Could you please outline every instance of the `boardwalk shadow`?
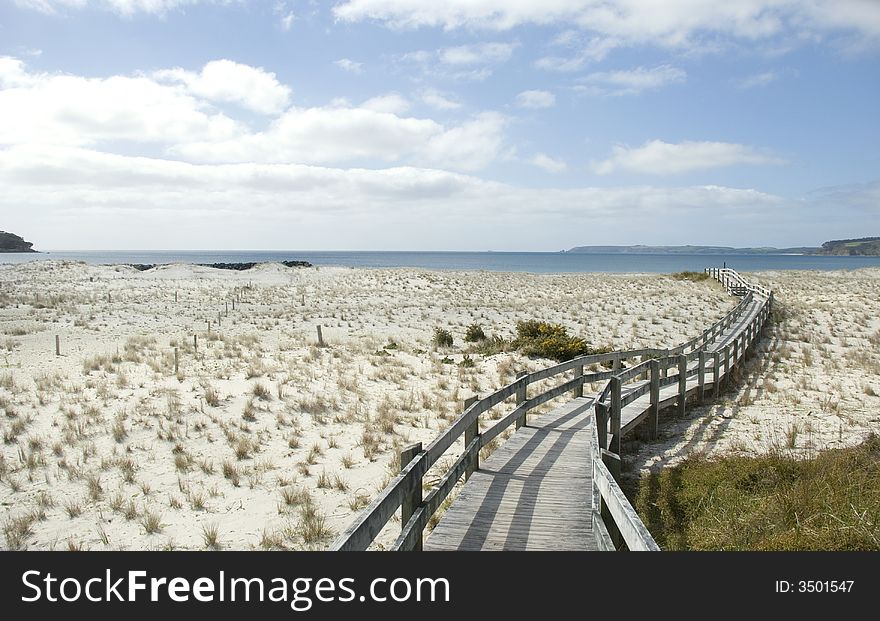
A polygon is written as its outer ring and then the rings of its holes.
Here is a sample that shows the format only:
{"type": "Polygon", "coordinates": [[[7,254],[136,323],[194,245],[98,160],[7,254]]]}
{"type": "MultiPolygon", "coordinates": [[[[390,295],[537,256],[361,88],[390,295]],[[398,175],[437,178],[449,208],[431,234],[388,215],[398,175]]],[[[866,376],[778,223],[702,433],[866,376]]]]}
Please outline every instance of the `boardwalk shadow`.
{"type": "MultiPolygon", "coordinates": [[[[512,481],[516,481],[522,484],[511,521],[511,526],[516,525],[515,533],[509,531],[502,547],[506,550],[525,550],[529,537],[521,535],[522,531],[529,532],[536,511],[540,510],[538,499],[541,486],[551,474],[551,467],[579,433],[589,430],[591,418],[588,414],[592,407],[592,400],[588,399],[566,414],[542,425],[539,420],[527,426],[535,430],[523,444],[513,449],[500,448],[480,470],[480,475],[492,477],[487,489],[477,506],[468,506],[473,512],[473,517],[460,543],[460,549],[483,549],[498,514],[502,497],[515,492],[510,489],[512,481]],[[534,455],[546,442],[551,442],[540,459],[526,472],[519,471],[529,457],[534,455]]],[[[589,500],[589,488],[585,484],[585,489],[580,491],[585,499],[589,500]]],[[[584,460],[589,460],[588,442],[584,460]]],[[[590,472],[584,472],[586,478],[590,472]]]]}

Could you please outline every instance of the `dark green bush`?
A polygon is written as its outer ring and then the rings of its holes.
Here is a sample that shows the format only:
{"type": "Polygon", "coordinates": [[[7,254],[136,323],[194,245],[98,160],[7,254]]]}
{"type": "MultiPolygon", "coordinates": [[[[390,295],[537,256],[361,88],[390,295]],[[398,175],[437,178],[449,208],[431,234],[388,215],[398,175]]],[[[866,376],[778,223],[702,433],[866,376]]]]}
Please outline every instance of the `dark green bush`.
{"type": "Polygon", "coordinates": [[[530,357],[539,357],[552,359],[559,362],[595,352],[583,338],[570,336],[562,325],[532,320],[517,322],[517,336],[512,344],[524,354],[530,357]]]}
{"type": "Polygon", "coordinates": [[[471,343],[482,341],[487,338],[481,326],[481,325],[475,323],[468,326],[466,330],[465,337],[465,341],[471,343]]]}
{"type": "Polygon", "coordinates": [[[453,347],[453,337],[450,331],[439,327],[435,327],[432,341],[435,346],[440,347],[453,347]]]}

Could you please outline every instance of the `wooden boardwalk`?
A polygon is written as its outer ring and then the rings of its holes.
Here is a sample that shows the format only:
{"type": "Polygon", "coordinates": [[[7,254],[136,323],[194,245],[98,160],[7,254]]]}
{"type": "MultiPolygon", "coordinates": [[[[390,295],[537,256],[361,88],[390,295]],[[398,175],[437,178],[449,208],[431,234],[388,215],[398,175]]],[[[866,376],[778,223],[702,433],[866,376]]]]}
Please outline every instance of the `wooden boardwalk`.
{"type": "Polygon", "coordinates": [[[741,297],[739,304],[697,336],[671,349],[645,349],[586,355],[524,375],[489,395],[468,399],[460,416],[428,446],[413,444],[400,450],[401,470],[330,547],[335,550],[366,550],[397,514],[402,528],[392,550],[659,550],[657,545],[618,485],[622,438],[639,428],[640,437],[656,438],[660,412],[674,406],[682,415],[689,403],[719,395],[719,389],[759,339],[773,303],[773,291],[747,281],[733,269],[707,268],[706,273],[726,287],[729,294],[741,297]],[[482,464],[479,452],[515,423],[518,429],[482,464]],[[451,464],[446,463],[441,478],[426,486],[425,474],[444,456],[461,451],[451,464]],[[426,533],[429,522],[457,488],[461,490],[431,533],[426,533]],[[528,419],[529,412],[549,402],[559,403],[566,394],[570,398],[548,413],[528,419]],[[529,386],[555,377],[560,378],[556,385],[530,397],[529,386]],[[584,386],[605,381],[605,388],[596,395],[584,396],[584,386]],[[480,418],[492,409],[491,422],[480,418]]]}
{"type": "MultiPolygon", "coordinates": [[[[436,551],[539,550],[561,550],[586,551],[600,549],[592,528],[592,478],[590,432],[595,421],[594,412],[595,397],[584,397],[571,400],[549,413],[534,419],[520,429],[473,474],[425,542],[424,549],[436,551]]],[[[762,308],[762,300],[754,299],[745,308],[743,314],[704,348],[708,353],[719,351],[730,344],[755,318],[762,308]]],[[[621,409],[621,427],[623,435],[629,434],[645,417],[651,409],[651,394],[644,394],[621,409]]],[[[659,392],[659,409],[677,404],[680,388],[677,382],[662,387],[659,392]]],[[[628,384],[621,390],[624,397],[650,383],[645,380],[628,384]]],[[[699,390],[697,375],[686,379],[686,391],[691,394],[699,390]]],[[[713,390],[714,370],[704,374],[704,391],[713,390]]],[[[699,364],[696,360],[687,365],[692,371],[699,364]]]]}
{"type": "Polygon", "coordinates": [[[590,439],[593,398],[578,398],[530,421],[490,456],[471,477],[425,543],[426,550],[596,550],[596,542],[591,529],[591,502],[592,476],[590,439]]]}

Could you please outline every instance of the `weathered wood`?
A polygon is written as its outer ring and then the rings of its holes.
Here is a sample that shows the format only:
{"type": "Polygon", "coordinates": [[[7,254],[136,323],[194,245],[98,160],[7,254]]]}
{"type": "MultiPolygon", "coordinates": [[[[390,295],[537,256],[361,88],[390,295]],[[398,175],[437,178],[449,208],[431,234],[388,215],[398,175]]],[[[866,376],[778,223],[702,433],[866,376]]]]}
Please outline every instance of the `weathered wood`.
{"type": "MultiPolygon", "coordinates": [[[[572,391],[572,398],[578,398],[583,397],[583,386],[585,385],[581,381],[572,391]]],[[[574,368],[574,374],[575,378],[582,378],[584,374],[584,365],[579,365],[574,368]]]]}
{"type": "MultiPolygon", "coordinates": [[[[401,505],[401,523],[405,527],[422,503],[423,491],[422,484],[420,479],[419,484],[414,486],[409,492],[404,492],[401,505]]],[[[418,442],[401,449],[399,454],[401,470],[421,453],[422,449],[422,443],[418,442]]],[[[421,552],[422,544],[421,530],[418,535],[412,540],[410,549],[421,552]]]]}
{"type": "MultiPolygon", "coordinates": [[[[518,386],[516,393],[516,403],[518,407],[527,401],[527,387],[528,385],[526,381],[521,381],[518,386]]],[[[527,414],[528,408],[522,408],[522,414],[516,420],[515,422],[516,430],[526,425],[527,421],[527,414]]],[[[520,372],[517,376],[517,380],[522,380],[528,376],[528,372],[520,372]]]]}
{"type": "Polygon", "coordinates": [[[418,457],[410,462],[386,487],[356,518],[354,522],[343,532],[331,546],[331,550],[349,551],[366,550],[381,530],[401,505],[403,496],[415,485],[420,484],[422,478],[427,470],[425,457],[418,457]]]}
{"type": "MultiPolygon", "coordinates": [[[[529,404],[525,401],[509,413],[497,421],[495,425],[483,431],[480,436],[481,440],[481,446],[485,446],[499,435],[512,424],[517,423],[524,418],[529,409],[529,404]]],[[[517,427],[518,428],[525,425],[524,424],[517,427]]]]}
{"type": "Polygon", "coordinates": [[[464,486],[425,541],[425,550],[596,550],[597,546],[592,530],[592,446],[594,430],[591,421],[591,399],[583,398],[570,401],[535,419],[512,436],[487,459],[464,486]]]}
{"type": "Polygon", "coordinates": [[[317,345],[320,347],[324,347],[325,344],[323,338],[322,330],[322,326],[321,325],[317,325],[317,345]]]}
{"type": "Polygon", "coordinates": [[[176,348],[175,346],[173,355],[174,359],[174,371],[175,375],[179,375],[179,354],[177,346],[176,348]]]}
{"type": "Polygon", "coordinates": [[[678,403],[678,416],[684,416],[686,407],[687,393],[687,357],[683,355],[679,357],[678,364],[678,403]]]}
{"type": "MultiPolygon", "coordinates": [[[[465,445],[470,445],[473,441],[478,439],[480,434],[479,427],[479,419],[475,416],[473,422],[465,428],[465,445]]],[[[479,454],[470,462],[465,474],[465,480],[469,479],[473,472],[479,469],[479,454]]],[[[463,410],[466,412],[470,406],[476,403],[478,397],[474,396],[468,398],[464,401],[463,410]]]]}
{"type": "Polygon", "coordinates": [[[698,355],[698,387],[699,385],[698,394],[698,403],[702,403],[705,395],[706,375],[706,354],[705,350],[701,349],[698,355]]]}
{"type": "Polygon", "coordinates": [[[621,446],[621,436],[620,432],[621,422],[621,380],[615,376],[610,379],[611,387],[610,395],[611,399],[610,413],[611,429],[611,438],[609,444],[609,450],[619,455],[621,446]]]}
{"type": "Polygon", "coordinates": [[[621,407],[625,407],[642,396],[649,393],[650,387],[650,382],[645,382],[640,385],[627,391],[621,400],[621,407]]]}
{"type": "Polygon", "coordinates": [[[431,516],[435,514],[443,502],[450,494],[458,481],[464,473],[470,462],[479,451],[479,443],[475,439],[465,450],[454,463],[437,485],[424,499],[421,505],[404,525],[401,533],[392,548],[394,550],[414,550],[417,542],[422,546],[422,536],[431,516]]]}
{"type": "Polygon", "coordinates": [[[628,547],[631,551],[660,551],[658,546],[614,479],[609,471],[601,461],[596,460],[595,476],[603,501],[628,547]]]}
{"type": "Polygon", "coordinates": [[[650,411],[648,416],[647,429],[647,434],[649,439],[656,439],[658,434],[659,420],[660,368],[659,361],[652,359],[650,367],[650,411]]]}
{"type": "Polygon", "coordinates": [[[60,348],[60,335],[55,335],[55,344],[56,356],[60,356],[61,355],[60,348]]]}

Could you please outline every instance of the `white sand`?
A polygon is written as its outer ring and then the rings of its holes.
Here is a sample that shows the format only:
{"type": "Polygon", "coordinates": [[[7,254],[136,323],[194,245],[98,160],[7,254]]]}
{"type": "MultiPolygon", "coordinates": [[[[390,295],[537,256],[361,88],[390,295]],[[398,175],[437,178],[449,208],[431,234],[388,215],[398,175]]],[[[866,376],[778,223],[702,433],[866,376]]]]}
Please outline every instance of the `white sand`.
{"type": "MultiPolygon", "coordinates": [[[[325,547],[394,473],[397,448],[413,441],[429,442],[455,417],[465,396],[488,393],[513,379],[517,371],[537,369],[552,363],[509,353],[474,357],[474,368],[462,368],[464,327],[478,321],[488,334],[512,337],[517,319],[557,321],[595,345],[625,348],[672,346],[695,335],[736,303],[716,285],[675,281],[660,275],[539,275],[481,272],[443,272],[409,269],[291,269],[271,265],[240,273],[177,264],[142,273],[129,268],[48,261],[0,268],[0,432],[0,498],[5,547],[115,549],[206,548],[215,527],[222,549],[325,547]],[[457,342],[451,350],[436,351],[430,344],[435,326],[450,328],[457,342]],[[316,326],[321,324],[328,347],[315,348],[316,326]],[[179,347],[180,374],[173,374],[173,347],[179,347]],[[241,302],[226,317],[224,302],[240,297],[241,302]],[[392,340],[399,346],[384,356],[374,355],[392,340]],[[62,356],[55,357],[55,334],[60,335],[62,356]],[[265,400],[255,397],[255,386],[266,388],[265,400]],[[192,349],[193,334],[199,335],[198,356],[192,349]]],[[[832,347],[845,337],[855,344],[876,328],[877,272],[861,273],[846,287],[829,278],[830,291],[812,287],[816,315],[827,316],[824,299],[852,300],[853,290],[863,297],[862,307],[850,306],[852,326],[869,313],[868,326],[856,333],[842,327],[832,347]]],[[[791,380],[808,371],[811,383],[831,384],[841,409],[829,417],[862,416],[866,397],[855,384],[833,388],[843,374],[829,375],[828,364],[849,365],[845,356],[824,357],[814,343],[814,365],[801,372],[797,353],[786,363],[797,367],[791,380]]],[[[780,289],[781,297],[806,291],[819,275],[767,275],[765,281],[780,289]]],[[[774,370],[780,393],[767,397],[767,412],[787,393],[788,370],[774,370]]],[[[810,315],[802,315],[804,335],[821,338],[810,315]]],[[[796,408],[804,414],[819,402],[809,395],[796,408]]],[[[743,417],[763,416],[759,397],[743,417]]],[[[380,536],[380,546],[394,540],[394,523],[380,536]]]]}
{"type": "Polygon", "coordinates": [[[857,445],[870,433],[880,431],[880,268],[830,272],[786,271],[762,272],[748,276],[773,289],[783,321],[770,327],[760,347],[760,354],[747,361],[741,385],[725,393],[717,402],[689,410],[684,418],[674,418],[661,425],[659,442],[630,443],[631,477],[645,469],[674,464],[696,450],[712,455],[734,452],[754,455],[777,449],[799,457],[810,457],[820,450],[857,445]]]}

